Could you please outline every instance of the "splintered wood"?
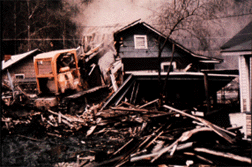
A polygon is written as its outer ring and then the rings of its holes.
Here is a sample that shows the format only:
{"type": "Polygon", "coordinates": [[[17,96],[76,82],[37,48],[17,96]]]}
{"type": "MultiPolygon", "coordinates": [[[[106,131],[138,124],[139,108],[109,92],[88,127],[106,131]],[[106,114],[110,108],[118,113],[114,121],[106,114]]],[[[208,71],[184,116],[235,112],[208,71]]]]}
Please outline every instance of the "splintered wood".
{"type": "Polygon", "coordinates": [[[239,135],[233,132],[218,126],[200,117],[195,116],[167,105],[164,105],[162,111],[158,110],[154,107],[149,107],[152,103],[157,102],[157,99],[140,106],[136,106],[128,102],[121,102],[118,106],[99,111],[96,115],[96,118],[101,118],[96,125],[92,125],[88,131],[88,136],[99,136],[104,138],[108,135],[113,138],[117,138],[121,142],[115,150],[111,152],[105,150],[107,159],[101,162],[92,161],[84,166],[124,166],[139,166],[165,165],[186,165],[190,162],[191,165],[201,164],[206,165],[247,165],[252,163],[249,159],[251,153],[247,150],[251,150],[250,142],[241,140],[239,135]],[[245,147],[247,151],[243,151],[245,147]]]}
{"type": "MultiPolygon", "coordinates": [[[[104,110],[100,110],[102,105],[98,104],[84,108],[78,115],[71,115],[64,113],[48,110],[45,112],[33,113],[39,120],[40,124],[46,128],[48,136],[57,138],[61,138],[77,132],[82,134],[82,139],[80,143],[90,147],[90,155],[76,155],[78,165],[83,166],[135,166],[184,165],[206,165],[231,166],[229,165],[244,166],[251,165],[251,141],[243,140],[241,134],[236,132],[238,128],[226,128],[220,127],[210,122],[202,117],[198,117],[182,110],[166,105],[158,109],[152,104],[158,101],[157,99],[138,106],[128,102],[122,102],[118,105],[104,110]]],[[[18,124],[24,123],[27,124],[32,120],[32,115],[25,120],[15,120],[9,117],[2,117],[2,121],[5,128],[9,129],[18,124]]],[[[35,137],[30,140],[37,140],[35,137]]]]}

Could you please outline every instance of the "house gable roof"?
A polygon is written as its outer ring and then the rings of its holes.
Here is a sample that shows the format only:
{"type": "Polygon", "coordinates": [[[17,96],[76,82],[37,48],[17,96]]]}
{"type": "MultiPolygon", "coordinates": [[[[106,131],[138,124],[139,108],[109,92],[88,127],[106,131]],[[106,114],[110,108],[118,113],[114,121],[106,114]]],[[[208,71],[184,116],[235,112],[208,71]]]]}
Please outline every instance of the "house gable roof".
{"type": "Polygon", "coordinates": [[[75,49],[62,49],[60,50],[56,50],[48,52],[41,53],[35,56],[34,59],[41,59],[48,58],[52,58],[57,54],[62,53],[66,53],[67,52],[77,50],[75,49]]]}
{"type": "Polygon", "coordinates": [[[11,56],[11,59],[10,59],[6,61],[2,60],[2,70],[4,70],[20,61],[27,57],[32,56],[30,55],[34,55],[35,51],[36,52],[40,53],[41,51],[37,48],[38,49],[31,50],[31,51],[20,54],[14,55],[11,56]]]}
{"type": "Polygon", "coordinates": [[[252,51],[252,21],[246,26],[232,38],[225,43],[225,44],[221,46],[222,52],[229,51],[252,51]]]}
{"type": "MultiPolygon", "coordinates": [[[[131,23],[120,29],[114,33],[114,37],[128,29],[138,25],[141,25],[145,27],[164,39],[167,37],[164,34],[157,30],[153,27],[145,22],[141,21],[141,19],[139,19],[131,23]]],[[[182,45],[173,40],[174,39],[169,38],[168,41],[174,44],[179,48],[188,53],[192,56],[201,59],[203,59],[202,62],[207,63],[221,63],[222,61],[222,59],[221,59],[210,57],[205,56],[193,53],[193,52],[186,48],[182,45]]]]}

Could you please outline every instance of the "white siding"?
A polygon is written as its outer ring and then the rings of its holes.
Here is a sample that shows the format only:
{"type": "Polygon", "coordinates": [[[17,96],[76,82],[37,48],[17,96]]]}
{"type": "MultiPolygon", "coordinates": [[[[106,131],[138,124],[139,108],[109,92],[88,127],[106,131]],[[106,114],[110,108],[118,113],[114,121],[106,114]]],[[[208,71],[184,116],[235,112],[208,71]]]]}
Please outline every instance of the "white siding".
{"type": "Polygon", "coordinates": [[[249,111],[251,107],[250,105],[251,99],[250,101],[250,96],[249,75],[249,69],[248,62],[246,62],[246,57],[242,55],[240,56],[239,57],[239,69],[240,89],[241,97],[240,95],[241,112],[247,112],[249,111]]]}
{"type": "Polygon", "coordinates": [[[246,130],[247,136],[251,136],[251,113],[247,113],[246,116],[246,130]]]}
{"type": "MultiPolygon", "coordinates": [[[[252,112],[252,55],[250,55],[250,112],[252,112]]],[[[251,116],[251,115],[250,114],[250,116],[251,116]]]]}
{"type": "Polygon", "coordinates": [[[242,129],[240,129],[241,133],[244,134],[244,137],[246,140],[247,136],[247,128],[246,124],[247,126],[246,117],[247,119],[246,115],[248,114],[244,113],[231,113],[229,114],[230,122],[231,126],[234,127],[242,126],[242,129]]]}

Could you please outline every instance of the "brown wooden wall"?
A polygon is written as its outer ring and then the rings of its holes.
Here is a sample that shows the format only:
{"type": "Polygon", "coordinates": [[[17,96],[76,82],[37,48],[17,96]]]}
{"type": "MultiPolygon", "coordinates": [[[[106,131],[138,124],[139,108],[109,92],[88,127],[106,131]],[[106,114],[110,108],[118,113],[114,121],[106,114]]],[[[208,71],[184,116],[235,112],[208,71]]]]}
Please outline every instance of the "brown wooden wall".
{"type": "MultiPolygon", "coordinates": [[[[35,71],[33,61],[33,56],[31,56],[27,58],[20,61],[13,65],[8,68],[8,69],[10,73],[12,78],[15,78],[15,74],[23,74],[25,75],[25,79],[35,78],[35,71]]],[[[2,79],[8,79],[6,70],[5,70],[3,71],[2,72],[2,79]]]]}

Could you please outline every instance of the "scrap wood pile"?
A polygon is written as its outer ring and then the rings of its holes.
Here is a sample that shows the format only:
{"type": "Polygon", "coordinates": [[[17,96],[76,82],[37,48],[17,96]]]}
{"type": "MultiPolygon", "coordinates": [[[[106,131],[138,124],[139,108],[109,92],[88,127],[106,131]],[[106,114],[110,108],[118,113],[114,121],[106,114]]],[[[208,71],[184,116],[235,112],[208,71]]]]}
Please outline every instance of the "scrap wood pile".
{"type": "MultiPolygon", "coordinates": [[[[229,128],[229,130],[220,127],[200,117],[195,116],[186,110],[182,111],[167,105],[158,110],[155,105],[158,100],[154,100],[141,106],[136,106],[126,102],[121,102],[118,106],[99,111],[101,104],[94,105],[86,108],[80,115],[72,115],[59,113],[49,110],[44,113],[34,112],[33,115],[46,130],[47,135],[62,138],[67,135],[77,132],[82,133],[82,138],[80,144],[85,145],[89,153],[82,151],[76,153],[76,160],[79,166],[154,166],[163,164],[166,165],[197,165],[201,164],[208,165],[224,165],[228,166],[239,165],[251,165],[251,141],[242,140],[237,128],[229,128]]],[[[1,120],[9,127],[15,122],[10,118],[6,117],[1,120]]],[[[33,119],[29,115],[25,123],[29,124],[28,119],[33,119]]]]}
{"type": "MultiPolygon", "coordinates": [[[[104,150],[105,154],[103,159],[96,155],[95,161],[89,162],[86,166],[141,166],[149,165],[148,166],[164,164],[167,165],[194,165],[198,164],[215,165],[251,165],[251,144],[247,141],[241,140],[240,136],[236,133],[237,129],[229,130],[220,127],[202,118],[192,115],[188,113],[166,105],[163,106],[163,111],[158,111],[154,108],[144,109],[146,105],[142,106],[135,106],[126,102],[122,102],[119,106],[110,108],[110,109],[101,111],[96,114],[97,118],[101,118],[98,124],[92,127],[87,131],[87,135],[92,136],[97,136],[115,138],[122,142],[118,148],[108,151],[104,150]]],[[[84,157],[84,162],[88,161],[84,157]]],[[[79,163],[80,158],[78,158],[79,163]]],[[[157,100],[152,101],[156,102],[157,100]]]]}

